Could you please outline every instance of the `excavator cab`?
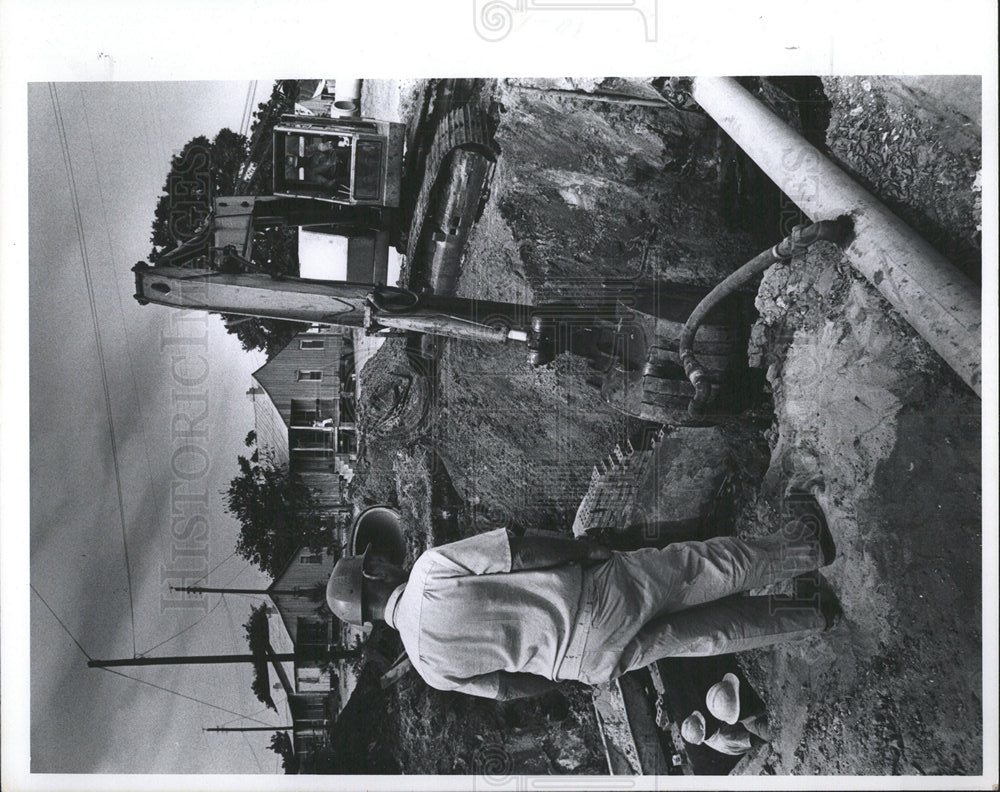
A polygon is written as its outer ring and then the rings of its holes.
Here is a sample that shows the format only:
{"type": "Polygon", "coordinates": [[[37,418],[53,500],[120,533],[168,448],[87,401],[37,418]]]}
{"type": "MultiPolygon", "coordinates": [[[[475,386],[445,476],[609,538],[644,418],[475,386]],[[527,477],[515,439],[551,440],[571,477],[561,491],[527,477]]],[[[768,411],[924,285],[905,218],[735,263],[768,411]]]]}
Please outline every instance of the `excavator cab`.
{"type": "Polygon", "coordinates": [[[344,205],[394,208],[399,206],[405,132],[405,124],[366,119],[342,118],[326,118],[318,116],[284,116],[273,132],[273,192],[275,196],[306,198],[344,205]]]}
{"type": "Polygon", "coordinates": [[[351,206],[297,197],[249,196],[220,196],[213,199],[213,210],[195,235],[157,259],[157,266],[192,267],[231,273],[256,271],[252,263],[255,235],[270,228],[298,228],[298,277],[372,284],[388,284],[397,277],[399,265],[390,246],[392,211],[379,207],[351,206]]]}

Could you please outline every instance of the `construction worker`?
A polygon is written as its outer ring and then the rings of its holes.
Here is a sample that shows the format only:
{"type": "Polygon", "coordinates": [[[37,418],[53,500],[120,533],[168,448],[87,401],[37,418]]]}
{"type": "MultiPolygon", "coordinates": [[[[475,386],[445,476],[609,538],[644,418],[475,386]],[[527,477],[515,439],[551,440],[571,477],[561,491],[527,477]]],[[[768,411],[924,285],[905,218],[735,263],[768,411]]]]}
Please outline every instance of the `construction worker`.
{"type": "Polygon", "coordinates": [[[340,619],[356,625],[381,619],[397,630],[414,668],[431,687],[503,700],[539,694],[563,679],[600,684],[661,658],[729,653],[813,635],[831,627],[838,610],[835,600],[773,596],[739,596],[743,592],[815,570],[832,562],[836,550],[821,511],[810,495],[808,509],[785,522],[778,534],[752,539],[721,537],[620,553],[585,541],[557,537],[515,536],[503,528],[425,551],[409,573],[369,552],[337,562],[327,586],[327,604],[340,619]]]}
{"type": "Polygon", "coordinates": [[[738,676],[729,672],[708,690],[705,700],[707,715],[698,710],[691,713],[681,724],[681,734],[684,740],[695,745],[703,744],[721,753],[731,755],[741,755],[770,740],[770,730],[766,715],[761,706],[745,706],[743,702],[744,697],[738,676]]]}
{"type": "Polygon", "coordinates": [[[749,752],[753,748],[766,743],[767,739],[756,733],[743,723],[730,724],[720,723],[716,720],[708,720],[704,714],[696,710],[681,724],[681,734],[684,740],[695,745],[704,745],[726,755],[739,756],[749,752]]]}

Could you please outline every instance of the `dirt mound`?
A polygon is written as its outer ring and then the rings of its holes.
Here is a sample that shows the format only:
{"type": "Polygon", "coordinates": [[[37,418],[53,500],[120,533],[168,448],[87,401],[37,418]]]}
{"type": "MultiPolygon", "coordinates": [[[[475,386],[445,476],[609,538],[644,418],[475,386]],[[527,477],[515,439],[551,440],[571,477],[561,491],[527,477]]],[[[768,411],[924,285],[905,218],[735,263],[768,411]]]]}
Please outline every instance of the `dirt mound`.
{"type": "MultiPolygon", "coordinates": [[[[933,79],[881,77],[824,78],[824,86],[834,108],[826,140],[832,155],[888,206],[977,283],[981,277],[981,131],[975,121],[929,92],[937,87],[933,79]]],[[[981,95],[979,78],[963,78],[968,90],[981,95]]]]}
{"type": "Polygon", "coordinates": [[[871,287],[851,273],[835,247],[814,248],[803,260],[772,268],[765,276],[758,300],[762,316],[757,337],[767,336],[765,359],[775,402],[776,432],[771,463],[756,516],[741,527],[751,534],[773,524],[783,486],[793,477],[821,476],[826,489],[819,496],[838,544],[838,559],[824,572],[844,607],[845,624],[826,636],[748,656],[746,670],[769,703],[777,734],[762,765],[775,773],[924,774],[981,772],[981,520],[980,403],[871,287]]]}

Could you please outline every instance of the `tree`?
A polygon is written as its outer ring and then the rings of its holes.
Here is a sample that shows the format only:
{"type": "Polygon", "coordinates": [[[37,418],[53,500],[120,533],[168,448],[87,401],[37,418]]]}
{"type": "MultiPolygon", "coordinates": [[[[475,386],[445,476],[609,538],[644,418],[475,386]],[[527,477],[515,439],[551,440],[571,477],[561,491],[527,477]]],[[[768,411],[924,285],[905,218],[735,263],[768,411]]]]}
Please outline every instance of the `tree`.
{"type": "Polygon", "coordinates": [[[270,648],[268,615],[270,610],[269,606],[265,603],[252,608],[250,617],[244,625],[249,646],[255,658],[253,665],[254,669],[254,675],[252,683],[252,690],[260,702],[264,704],[271,709],[277,711],[276,707],[270,693],[270,680],[268,654],[270,648]]]}
{"type": "MultiPolygon", "coordinates": [[[[267,100],[259,103],[254,113],[250,139],[224,127],[211,140],[203,135],[194,137],[172,158],[168,176],[154,211],[149,261],[155,263],[163,254],[190,239],[202,228],[212,209],[212,198],[221,195],[257,195],[270,193],[272,180],[272,144],[273,128],[282,115],[293,112],[298,81],[276,81],[267,100]],[[251,162],[256,166],[251,172],[248,168],[251,162]]],[[[262,350],[271,358],[297,334],[308,328],[307,324],[281,320],[223,314],[228,332],[236,335],[245,351],[262,350]]],[[[256,271],[278,276],[298,274],[297,228],[273,227],[255,233],[250,258],[256,271]]],[[[194,259],[198,266],[211,266],[207,249],[194,259]]]]}
{"type": "MultiPolygon", "coordinates": [[[[259,103],[253,115],[249,147],[249,159],[257,165],[250,179],[240,186],[239,190],[248,194],[265,194],[271,191],[273,167],[272,157],[273,129],[283,115],[294,112],[294,102],[297,91],[297,81],[276,81],[267,100],[259,103]]],[[[307,324],[275,319],[223,315],[228,332],[237,336],[246,351],[263,350],[269,359],[287,345],[295,335],[309,328],[307,324]]],[[[255,233],[250,258],[256,270],[276,276],[298,275],[298,229],[278,226],[255,233]]]]}
{"type": "Polygon", "coordinates": [[[299,760],[294,751],[292,742],[287,732],[282,731],[273,733],[269,747],[268,748],[278,754],[282,757],[282,768],[286,774],[297,774],[299,770],[299,760]]]}
{"type": "Polygon", "coordinates": [[[308,324],[272,319],[226,314],[222,314],[228,333],[236,335],[245,351],[263,350],[269,359],[279,352],[299,333],[308,329],[308,324]]]}
{"type": "Polygon", "coordinates": [[[298,548],[304,545],[320,551],[327,543],[326,527],[313,490],[284,465],[276,464],[271,450],[257,447],[255,433],[250,432],[244,444],[254,452],[248,457],[237,456],[240,473],[232,479],[228,489],[222,492],[226,499],[226,509],[241,523],[241,532],[236,544],[236,551],[272,577],[276,576],[298,548]]]}
{"type": "Polygon", "coordinates": [[[166,251],[191,238],[208,217],[212,207],[212,199],[219,195],[232,194],[248,152],[248,142],[245,137],[225,127],[211,140],[203,135],[196,136],[187,142],[178,154],[172,156],[168,175],[155,208],[150,240],[153,246],[148,259],[154,262],[166,251]]]}

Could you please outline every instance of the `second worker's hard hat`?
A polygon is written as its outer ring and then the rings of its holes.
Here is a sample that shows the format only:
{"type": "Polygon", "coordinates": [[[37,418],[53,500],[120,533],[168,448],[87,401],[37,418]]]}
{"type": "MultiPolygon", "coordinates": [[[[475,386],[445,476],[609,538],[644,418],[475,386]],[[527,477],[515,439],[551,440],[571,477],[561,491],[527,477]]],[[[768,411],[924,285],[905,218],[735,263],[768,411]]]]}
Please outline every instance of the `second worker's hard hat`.
{"type": "Polygon", "coordinates": [[[331,573],[326,589],[326,600],[329,608],[340,620],[359,627],[365,623],[362,599],[363,583],[366,557],[371,548],[370,544],[363,553],[357,556],[346,557],[339,560],[331,573]]]}
{"type": "Polygon", "coordinates": [[[704,742],[706,735],[706,725],[704,717],[700,711],[695,710],[681,723],[681,737],[690,744],[699,745],[704,742]]]}
{"type": "Polygon", "coordinates": [[[739,695],[740,683],[738,677],[732,673],[726,673],[721,681],[712,686],[706,694],[706,706],[710,713],[718,719],[730,725],[734,724],[739,720],[740,712],[740,699],[739,695]]]}

